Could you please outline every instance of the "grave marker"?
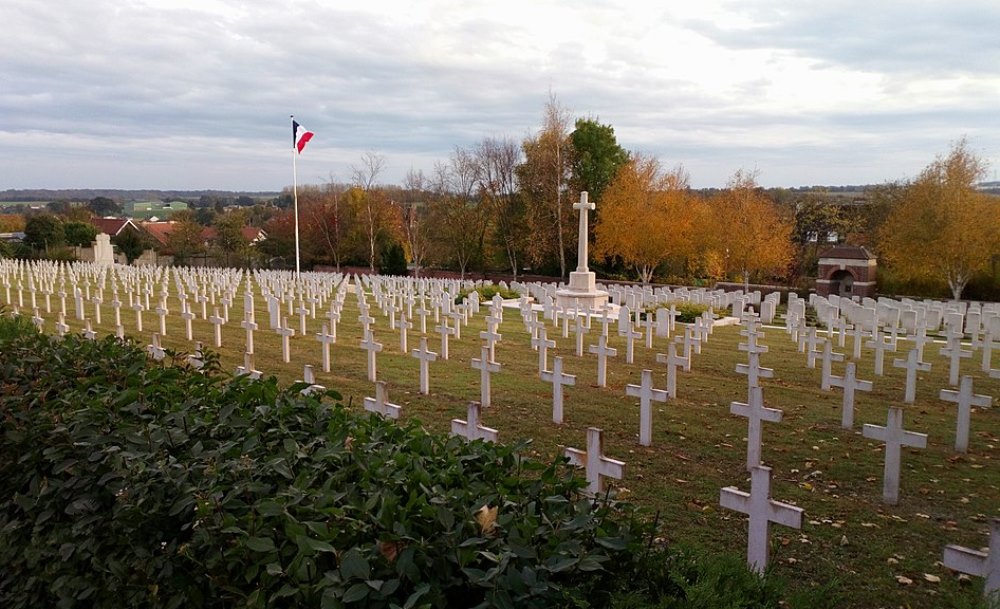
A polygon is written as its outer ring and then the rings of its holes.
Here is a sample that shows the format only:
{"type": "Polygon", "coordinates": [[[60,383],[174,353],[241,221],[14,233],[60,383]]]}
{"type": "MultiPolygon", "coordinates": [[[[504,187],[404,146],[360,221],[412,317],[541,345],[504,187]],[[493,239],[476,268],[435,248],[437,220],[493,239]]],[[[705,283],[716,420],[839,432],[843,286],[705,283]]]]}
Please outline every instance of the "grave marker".
{"type": "MultiPolygon", "coordinates": [[[[401,411],[401,407],[388,401],[388,394],[385,381],[376,381],[376,396],[374,399],[370,397],[365,397],[363,401],[363,406],[366,411],[377,413],[387,418],[398,419],[401,411]]],[[[369,331],[368,335],[372,334],[369,331]]]]}
{"type": "Polygon", "coordinates": [[[498,433],[496,429],[486,427],[480,424],[481,406],[478,402],[472,401],[468,404],[466,420],[454,419],[451,420],[451,433],[465,438],[470,441],[480,439],[495,442],[498,440],[498,433]]]}
{"type": "Polygon", "coordinates": [[[563,386],[575,386],[576,375],[563,374],[563,358],[558,356],[554,359],[553,371],[543,370],[540,374],[541,379],[553,384],[553,422],[557,424],[562,424],[563,420],[563,386]]]}
{"type": "Polygon", "coordinates": [[[973,376],[962,376],[960,387],[958,391],[944,389],[940,390],[939,399],[946,401],[956,403],[958,407],[955,447],[956,451],[963,453],[967,452],[970,423],[971,407],[988,408],[992,405],[992,397],[987,395],[973,394],[973,376]]]}
{"type": "Polygon", "coordinates": [[[603,453],[603,431],[598,428],[590,427],[587,431],[587,447],[586,451],[573,448],[565,448],[565,456],[569,458],[571,464],[578,466],[585,467],[588,484],[587,491],[592,495],[596,496],[604,492],[604,478],[622,479],[624,475],[625,465],[622,461],[605,457],[603,453]]]}
{"type": "Polygon", "coordinates": [[[653,385],[653,371],[646,369],[641,372],[641,385],[626,384],[626,395],[640,398],[640,445],[645,446],[651,446],[652,410],[652,401],[666,402],[668,395],[667,391],[655,389],[653,385]]]}
{"type": "Polygon", "coordinates": [[[943,555],[944,567],[970,575],[985,578],[984,589],[984,596],[988,597],[995,596],[1000,589],[1000,519],[991,519],[990,524],[989,549],[985,552],[951,544],[945,547],[943,555]]]}
{"type": "Polygon", "coordinates": [[[889,407],[886,427],[869,424],[864,424],[862,432],[864,437],[884,441],[886,446],[885,453],[883,496],[884,502],[890,505],[894,505],[898,503],[901,457],[901,447],[906,446],[910,447],[925,448],[928,435],[909,431],[903,430],[903,409],[899,407],[889,407]]]}

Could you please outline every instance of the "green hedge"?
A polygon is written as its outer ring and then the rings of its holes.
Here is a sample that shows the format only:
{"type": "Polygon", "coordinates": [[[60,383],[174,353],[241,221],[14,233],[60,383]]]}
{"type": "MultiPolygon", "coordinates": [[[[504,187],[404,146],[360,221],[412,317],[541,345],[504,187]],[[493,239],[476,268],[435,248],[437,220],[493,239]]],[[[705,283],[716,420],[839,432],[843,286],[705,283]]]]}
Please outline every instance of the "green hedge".
{"type": "MultiPolygon", "coordinates": [[[[585,484],[563,460],[548,465],[521,458],[520,448],[428,433],[415,422],[399,425],[373,415],[348,411],[334,391],[318,398],[300,396],[301,383],[282,390],[274,378],[253,382],[224,375],[211,359],[204,374],[188,368],[177,354],[163,363],[152,363],[138,345],[109,338],[94,343],[73,335],[60,340],[39,335],[28,322],[4,317],[0,322],[0,419],[0,605],[6,609],[45,607],[321,607],[529,607],[692,607],[714,587],[718,570],[652,545],[653,525],[633,507],[610,498],[591,499],[580,494],[585,484]]],[[[726,598],[741,598],[740,607],[778,607],[779,588],[747,574],[740,559],[730,560],[726,598]]]]}

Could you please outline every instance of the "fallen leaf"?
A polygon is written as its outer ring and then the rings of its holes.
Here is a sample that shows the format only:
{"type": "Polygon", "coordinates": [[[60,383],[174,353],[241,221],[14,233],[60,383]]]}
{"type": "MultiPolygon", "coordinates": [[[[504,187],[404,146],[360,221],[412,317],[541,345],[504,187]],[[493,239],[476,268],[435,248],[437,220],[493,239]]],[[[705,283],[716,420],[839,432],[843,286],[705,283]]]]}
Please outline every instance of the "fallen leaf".
{"type": "Polygon", "coordinates": [[[491,508],[485,505],[476,512],[476,519],[481,529],[482,534],[489,534],[496,526],[498,507],[493,507],[491,508]]]}
{"type": "Polygon", "coordinates": [[[913,580],[905,576],[899,575],[900,576],[896,576],[896,579],[899,584],[906,585],[911,585],[913,582],[913,580]]]}
{"type": "Polygon", "coordinates": [[[924,580],[931,583],[940,583],[941,580],[939,576],[934,575],[925,573],[923,576],[924,580]]]}

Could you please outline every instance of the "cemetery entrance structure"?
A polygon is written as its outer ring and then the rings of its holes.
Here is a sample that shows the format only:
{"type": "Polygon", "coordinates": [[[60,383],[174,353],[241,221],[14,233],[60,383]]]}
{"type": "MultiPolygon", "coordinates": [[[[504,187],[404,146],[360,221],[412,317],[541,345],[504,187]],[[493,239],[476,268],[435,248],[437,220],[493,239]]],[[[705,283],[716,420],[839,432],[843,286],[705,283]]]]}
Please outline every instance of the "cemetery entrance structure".
{"type": "Polygon", "coordinates": [[[856,296],[860,298],[874,298],[876,289],[876,280],[877,258],[865,248],[860,246],[837,245],[821,253],[818,263],[818,275],[816,289],[817,295],[825,297],[832,295],[850,298],[856,296]]]}

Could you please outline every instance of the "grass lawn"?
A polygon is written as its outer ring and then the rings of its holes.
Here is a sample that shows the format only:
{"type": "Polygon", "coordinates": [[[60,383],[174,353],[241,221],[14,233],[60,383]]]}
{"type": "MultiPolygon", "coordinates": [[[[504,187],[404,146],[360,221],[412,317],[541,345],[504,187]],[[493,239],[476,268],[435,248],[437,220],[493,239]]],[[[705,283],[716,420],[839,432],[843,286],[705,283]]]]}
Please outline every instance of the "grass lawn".
{"type": "MultiPolygon", "coordinates": [[[[764,423],[763,461],[774,470],[772,497],[806,509],[802,530],[771,527],[771,563],[775,572],[799,589],[829,585],[831,605],[861,608],[888,607],[938,608],[968,606],[982,594],[982,579],[963,583],[940,564],[943,547],[950,542],[976,548],[987,546],[988,518],[1000,518],[1000,411],[973,410],[968,454],[954,453],[956,405],[938,399],[938,390],[947,387],[948,363],[935,343],[924,350],[933,370],[919,375],[916,404],[905,406],[904,428],[929,434],[927,449],[903,449],[900,501],[894,508],[882,503],[883,446],[860,435],[862,423],[885,425],[887,406],[903,406],[904,371],[892,366],[893,357],[903,357],[913,343],[901,343],[899,353],[886,355],[885,376],[875,377],[871,349],[858,364],[858,378],[875,381],[873,393],[857,392],[854,430],[840,428],[841,391],[820,391],[820,367],[811,370],[784,330],[766,327],[761,365],[774,369],[774,378],[762,380],[766,405],[784,410],[782,423],[764,423]]],[[[729,402],[747,400],[746,377],[733,371],[747,356],[737,349],[740,327],[718,328],[694,358],[691,372],[678,375],[678,399],[654,405],[652,447],[640,447],[638,398],[625,397],[625,384],[639,384],[642,369],[653,369],[657,387],[664,388],[664,366],[655,362],[656,353],[666,351],[666,339],[657,338],[651,351],[637,340],[634,365],[624,363],[625,342],[612,331],[609,343],[620,355],[608,361],[608,387],[596,387],[596,355],[575,356],[575,341],[549,325],[549,337],[558,343],[548,356],[563,356],[565,372],[576,375],[576,386],[566,388],[565,423],[552,424],[552,386],[538,379],[538,359],[517,309],[505,309],[496,358],[503,368],[492,379],[492,408],[484,412],[483,424],[498,429],[502,442],[531,438],[530,453],[549,460],[565,446],[584,448],[587,427],[603,428],[605,453],[627,463],[620,493],[659,513],[665,542],[697,546],[714,551],[745,553],[747,526],[743,515],[719,508],[720,488],[731,485],[749,491],[749,476],[745,469],[747,419],[729,414],[729,402]]],[[[462,340],[451,340],[449,360],[430,363],[430,396],[419,395],[419,361],[399,351],[399,336],[369,297],[377,340],[385,346],[377,361],[379,379],[387,382],[390,400],[431,429],[445,432],[452,418],[465,418],[467,401],[480,399],[479,371],[470,367],[470,359],[479,356],[486,307],[462,329],[462,340]]],[[[360,409],[363,397],[375,395],[366,375],[366,353],[359,348],[361,336],[355,295],[348,293],[332,352],[333,371],[324,374],[320,367],[321,345],[315,336],[324,321],[325,306],[307,324],[308,333],[291,338],[291,364],[282,363],[280,337],[272,331],[256,332],[256,368],[287,383],[301,378],[304,363],[316,367],[317,382],[342,393],[350,407],[360,409]]],[[[245,335],[240,287],[218,351],[226,371],[241,365],[245,335]]],[[[165,347],[187,352],[194,348],[186,338],[172,281],[165,347]]],[[[999,395],[1000,382],[979,371],[980,352],[962,362],[962,373],[975,377],[975,393],[999,395]]],[[[134,311],[122,309],[125,331],[146,345],[160,324],[154,312],[144,312],[144,332],[136,336],[134,311]]],[[[194,338],[211,346],[215,328],[200,317],[194,321],[194,338]]],[[[113,333],[113,311],[105,301],[99,333],[113,333]]],[[[52,313],[43,312],[46,332],[53,332],[60,299],[52,297],[52,313]]],[[[258,290],[256,320],[261,329],[267,327],[268,314],[258,290]]],[[[585,345],[595,344],[601,324],[594,323],[585,345]]],[[[419,346],[419,331],[409,331],[409,350],[419,346]]],[[[440,351],[440,335],[430,333],[429,348],[440,351]]],[[[84,322],[67,319],[72,331],[81,331],[84,322]]],[[[836,351],[851,356],[851,338],[836,351]]],[[[299,317],[289,316],[289,326],[299,329],[299,317]]],[[[842,374],[844,364],[834,364],[834,374],[842,374]]],[[[93,318],[93,304],[86,303],[87,316],[93,318]]]]}

